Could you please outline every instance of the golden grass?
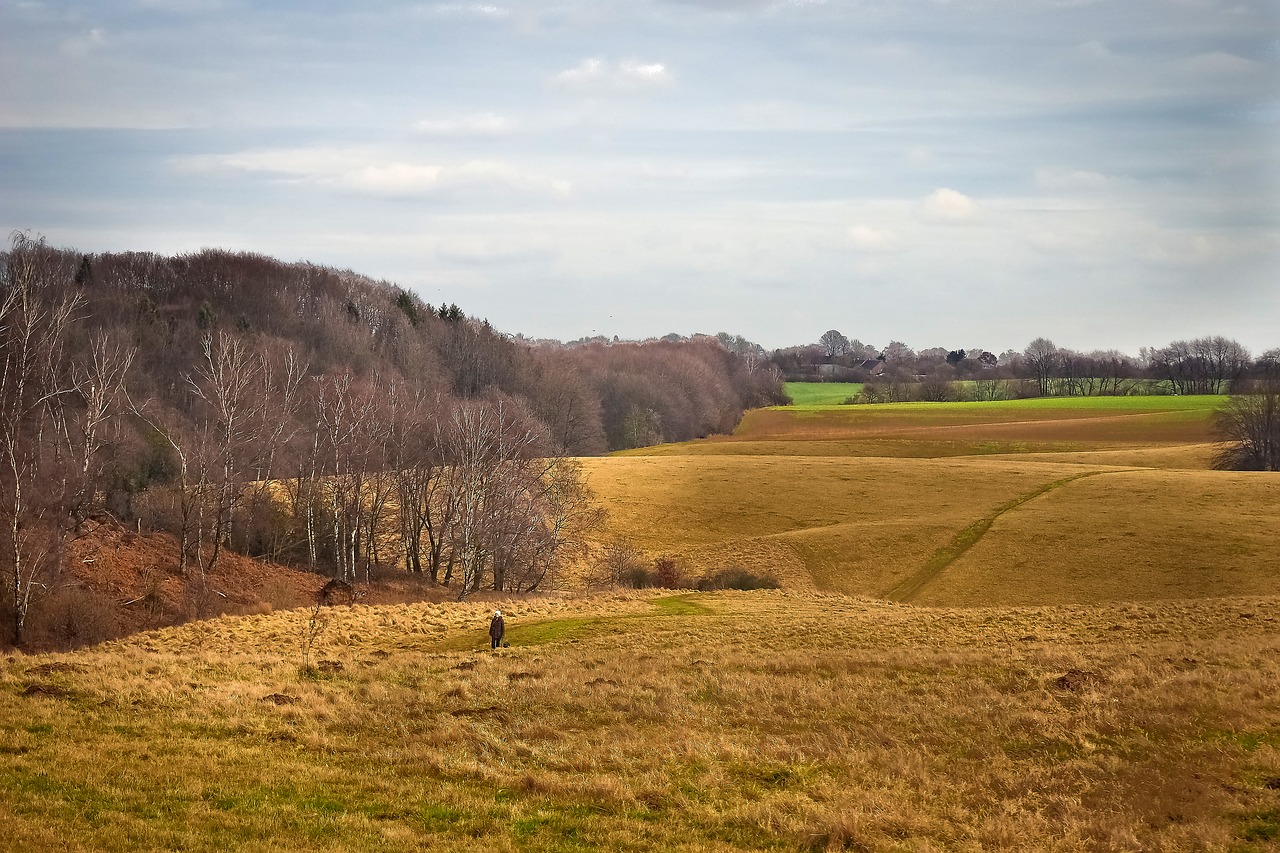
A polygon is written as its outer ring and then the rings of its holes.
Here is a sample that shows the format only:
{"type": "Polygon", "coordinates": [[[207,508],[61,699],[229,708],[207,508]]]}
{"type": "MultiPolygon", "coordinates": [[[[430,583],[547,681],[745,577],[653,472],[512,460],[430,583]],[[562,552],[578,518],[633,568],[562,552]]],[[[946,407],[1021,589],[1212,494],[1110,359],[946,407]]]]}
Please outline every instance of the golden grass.
{"type": "Polygon", "coordinates": [[[1217,472],[1122,471],[1074,481],[998,519],[974,547],[941,573],[914,601],[955,604],[1066,602],[1272,594],[1280,583],[1280,480],[1273,475],[1217,472]]]}
{"type": "MultiPolygon", "coordinates": [[[[1073,398],[986,403],[781,407],[749,411],[733,435],[628,451],[619,455],[733,455],[878,456],[917,458],[1034,453],[1065,454],[1147,452],[1155,448],[1172,452],[1166,462],[1171,467],[1208,467],[1208,455],[1191,449],[1212,442],[1211,412],[1221,398],[1073,398]]],[[[1146,464],[1166,464],[1150,456],[1146,464]]]]}
{"type": "Polygon", "coordinates": [[[633,451],[586,463],[592,484],[611,514],[607,536],[627,538],[651,555],[670,554],[684,559],[694,575],[732,566],[777,576],[788,588],[898,597],[940,605],[1044,604],[1280,593],[1280,493],[1269,478],[1210,471],[1209,417],[1217,398],[1122,398],[1114,400],[1032,400],[1009,403],[778,408],[750,412],[734,436],[633,451]],[[1059,481],[1083,474],[1089,478],[1038,494],[1059,481]]]}
{"type": "Polygon", "coordinates": [[[304,611],[185,626],[66,655],[10,658],[0,664],[0,848],[17,850],[684,850],[1264,850],[1280,833],[1280,795],[1270,786],[1280,775],[1280,600],[1273,598],[1078,608],[937,610],[835,596],[781,591],[658,598],[637,595],[507,602],[514,647],[480,652],[489,603],[336,609],[316,643],[317,672],[297,666],[304,611]]]}
{"type": "Polygon", "coordinates": [[[883,596],[920,571],[961,532],[1010,504],[1066,478],[1095,473],[1002,512],[967,554],[921,592],[921,601],[942,605],[1052,604],[1109,600],[1276,593],[1280,575],[1280,484],[1266,475],[1111,468],[1040,462],[1036,457],[920,460],[794,457],[610,457],[585,463],[592,487],[611,512],[605,537],[625,537],[652,555],[675,554],[696,574],[733,566],[778,576],[786,587],[883,596]]]}

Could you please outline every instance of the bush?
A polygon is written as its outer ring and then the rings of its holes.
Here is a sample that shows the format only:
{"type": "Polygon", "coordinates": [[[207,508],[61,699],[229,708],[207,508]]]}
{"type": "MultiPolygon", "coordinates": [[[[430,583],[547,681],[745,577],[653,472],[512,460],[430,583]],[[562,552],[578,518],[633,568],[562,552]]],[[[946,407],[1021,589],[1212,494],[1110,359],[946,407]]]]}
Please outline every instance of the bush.
{"type": "Polygon", "coordinates": [[[653,587],[657,585],[652,571],[642,566],[634,566],[622,572],[618,577],[618,584],[624,586],[636,589],[644,589],[653,587]]]}
{"type": "Polygon", "coordinates": [[[653,577],[653,586],[671,589],[681,589],[689,586],[683,571],[675,559],[671,557],[660,557],[654,562],[653,577]]]}
{"type": "Polygon", "coordinates": [[[698,589],[704,591],[726,589],[745,590],[768,589],[775,589],[781,587],[777,578],[771,575],[758,575],[739,567],[728,568],[706,575],[699,579],[696,585],[698,589]]]}
{"type": "Polygon", "coordinates": [[[119,636],[120,632],[114,602],[109,598],[87,587],[66,587],[57,590],[33,609],[29,621],[29,635],[39,646],[71,650],[119,636]]]}
{"type": "Polygon", "coordinates": [[[644,566],[641,552],[628,541],[620,539],[607,544],[597,560],[587,580],[589,585],[593,587],[626,586],[637,588],[652,586],[652,577],[644,566]]]}

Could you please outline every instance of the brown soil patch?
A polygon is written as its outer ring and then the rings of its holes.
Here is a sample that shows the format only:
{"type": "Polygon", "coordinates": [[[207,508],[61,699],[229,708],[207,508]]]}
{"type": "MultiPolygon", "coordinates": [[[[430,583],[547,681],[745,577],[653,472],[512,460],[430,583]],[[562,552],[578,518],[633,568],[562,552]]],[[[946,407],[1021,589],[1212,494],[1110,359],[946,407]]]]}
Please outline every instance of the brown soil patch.
{"type": "Polygon", "coordinates": [[[23,690],[21,695],[31,697],[67,698],[73,694],[69,689],[58,685],[45,683],[32,683],[23,690]]]}
{"type": "Polygon", "coordinates": [[[1077,669],[1073,669],[1054,680],[1054,686],[1059,690],[1077,692],[1101,684],[1103,679],[1096,673],[1077,669]]]}

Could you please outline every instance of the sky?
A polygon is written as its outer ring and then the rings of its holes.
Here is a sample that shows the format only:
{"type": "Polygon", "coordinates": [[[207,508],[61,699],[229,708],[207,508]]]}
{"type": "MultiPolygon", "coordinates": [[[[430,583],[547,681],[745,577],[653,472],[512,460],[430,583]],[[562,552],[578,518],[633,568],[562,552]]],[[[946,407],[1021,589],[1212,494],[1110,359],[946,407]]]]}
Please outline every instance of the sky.
{"type": "Polygon", "coordinates": [[[831,327],[873,346],[1021,349],[1038,336],[1078,350],[1139,348],[1207,334],[1233,337],[1257,353],[1280,346],[1280,4],[1267,0],[539,0],[527,2],[251,2],[247,0],[0,0],[0,229],[28,231],[81,252],[239,250],[345,268],[409,288],[433,305],[449,302],[507,332],[555,339],[730,332],[771,348],[810,343],[831,327]]]}

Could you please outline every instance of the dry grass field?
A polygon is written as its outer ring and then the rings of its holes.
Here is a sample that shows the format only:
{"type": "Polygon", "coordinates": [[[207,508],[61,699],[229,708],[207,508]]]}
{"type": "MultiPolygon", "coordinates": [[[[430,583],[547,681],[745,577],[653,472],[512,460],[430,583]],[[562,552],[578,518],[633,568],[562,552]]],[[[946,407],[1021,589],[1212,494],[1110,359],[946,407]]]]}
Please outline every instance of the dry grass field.
{"type": "Polygon", "coordinates": [[[1208,405],[1164,399],[1149,401],[771,410],[750,415],[736,436],[584,461],[591,484],[611,513],[602,540],[626,538],[650,556],[673,555],[692,576],[732,566],[779,577],[782,590],[700,593],[655,590],[289,610],[164,628],[65,654],[0,656],[0,851],[809,851],[1263,851],[1280,849],[1280,489],[1276,476],[1208,471],[1208,405]],[[489,652],[485,630],[493,606],[507,612],[509,648],[489,652]]]}
{"type": "Polygon", "coordinates": [[[824,590],[938,605],[1043,605],[1280,593],[1280,483],[1273,475],[1235,474],[1207,470],[1213,447],[1209,416],[1221,398],[1158,397],[1014,401],[996,403],[784,407],[751,412],[734,436],[638,451],[587,462],[592,485],[611,512],[608,535],[628,540],[652,555],[668,554],[684,562],[693,576],[731,566],[777,576],[788,588],[824,590]]]}
{"type": "Polygon", "coordinates": [[[824,594],[768,591],[509,601],[511,649],[484,649],[487,603],[331,609],[302,668],[308,611],[234,617],[155,632],[71,654],[0,660],[0,848],[8,850],[498,851],[775,850],[1263,851],[1280,837],[1280,605],[1276,598],[1027,609],[933,609],[824,594]]]}

